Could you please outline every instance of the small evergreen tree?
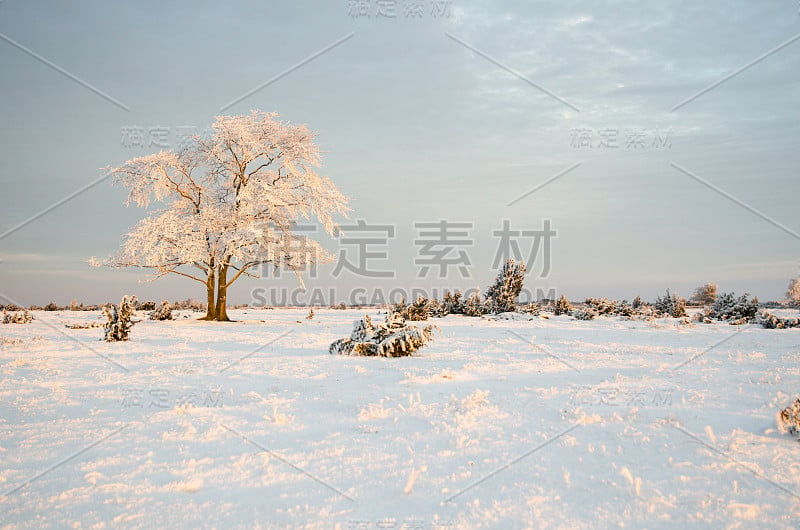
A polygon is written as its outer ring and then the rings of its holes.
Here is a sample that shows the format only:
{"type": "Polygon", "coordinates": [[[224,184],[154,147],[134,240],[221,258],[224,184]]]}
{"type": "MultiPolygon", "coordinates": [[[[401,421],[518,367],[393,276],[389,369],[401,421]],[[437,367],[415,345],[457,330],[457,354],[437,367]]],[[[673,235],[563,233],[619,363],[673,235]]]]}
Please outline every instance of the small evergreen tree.
{"type": "Polygon", "coordinates": [[[572,310],[572,306],[563,294],[562,295],[555,304],[554,309],[554,315],[569,315],[572,310]]]}
{"type": "Polygon", "coordinates": [[[108,321],[104,324],[105,332],[104,340],[108,342],[127,341],[129,337],[130,330],[136,322],[132,321],[132,317],[136,300],[136,296],[124,296],[118,308],[115,304],[109,304],[103,307],[103,311],[108,321]]]}
{"type": "Polygon", "coordinates": [[[476,291],[470,295],[464,304],[463,309],[463,314],[467,316],[481,316],[486,313],[485,305],[481,298],[480,292],[476,291]]]}
{"type": "Polygon", "coordinates": [[[534,316],[539,316],[541,312],[542,308],[542,304],[539,302],[530,302],[524,306],[521,310],[524,313],[534,316]]]}
{"type": "Polygon", "coordinates": [[[526,268],[523,262],[516,263],[514,259],[508,259],[499,272],[492,286],[490,286],[486,293],[486,298],[491,300],[491,304],[487,304],[491,312],[495,313],[506,312],[511,312],[516,310],[516,299],[522,291],[525,272],[526,268]]]}
{"type": "Polygon", "coordinates": [[[456,290],[454,293],[446,292],[441,304],[443,312],[447,314],[464,314],[464,302],[462,298],[462,294],[460,290],[456,290]]]}
{"type": "Polygon", "coordinates": [[[412,321],[423,321],[428,319],[431,315],[431,304],[430,300],[420,295],[412,304],[407,305],[402,301],[394,307],[393,311],[401,315],[405,320],[412,321]]]}
{"type": "Polygon", "coordinates": [[[428,299],[428,311],[430,316],[435,317],[445,317],[448,313],[444,309],[442,302],[436,299],[430,298],[432,299],[428,299]]]}

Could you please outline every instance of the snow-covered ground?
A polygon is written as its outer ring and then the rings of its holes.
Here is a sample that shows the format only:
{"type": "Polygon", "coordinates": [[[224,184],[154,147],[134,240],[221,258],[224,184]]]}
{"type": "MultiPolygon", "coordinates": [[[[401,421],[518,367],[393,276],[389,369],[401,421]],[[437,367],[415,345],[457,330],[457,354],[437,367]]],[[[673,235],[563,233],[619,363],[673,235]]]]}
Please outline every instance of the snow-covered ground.
{"type": "Polygon", "coordinates": [[[36,312],[33,324],[0,326],[0,528],[304,527],[333,528],[683,528],[797,528],[800,523],[800,443],[776,430],[775,413],[800,391],[800,330],[770,330],[721,324],[685,326],[672,319],[646,322],[604,318],[581,322],[568,317],[526,320],[495,320],[454,316],[433,320],[442,330],[416,357],[391,359],[329,356],[326,347],[335,339],[349,334],[361,311],[317,310],[313,321],[300,310],[232,310],[233,323],[206,323],[190,319],[136,324],[128,343],[101,343],[102,329],[69,330],[63,324],[96,319],[98,313],[36,312]]]}

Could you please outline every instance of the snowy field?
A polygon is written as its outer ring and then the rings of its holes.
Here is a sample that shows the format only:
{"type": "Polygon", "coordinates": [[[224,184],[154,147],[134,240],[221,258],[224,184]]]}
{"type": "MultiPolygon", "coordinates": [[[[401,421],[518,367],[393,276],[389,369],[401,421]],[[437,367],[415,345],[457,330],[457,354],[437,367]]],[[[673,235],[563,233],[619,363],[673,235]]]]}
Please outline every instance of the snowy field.
{"type": "Polygon", "coordinates": [[[64,324],[98,319],[98,313],[36,312],[32,325],[0,325],[0,527],[5,528],[491,528],[797,528],[800,523],[800,443],[776,430],[775,413],[800,391],[800,330],[768,330],[719,324],[686,326],[673,319],[645,322],[606,318],[580,322],[568,317],[509,321],[453,316],[433,320],[442,330],[416,357],[391,359],[329,356],[326,348],[335,339],[349,335],[359,311],[317,310],[313,321],[299,310],[231,310],[235,323],[207,323],[188,318],[170,322],[145,321],[135,326],[128,343],[101,343],[102,329],[70,330],[64,324]]]}

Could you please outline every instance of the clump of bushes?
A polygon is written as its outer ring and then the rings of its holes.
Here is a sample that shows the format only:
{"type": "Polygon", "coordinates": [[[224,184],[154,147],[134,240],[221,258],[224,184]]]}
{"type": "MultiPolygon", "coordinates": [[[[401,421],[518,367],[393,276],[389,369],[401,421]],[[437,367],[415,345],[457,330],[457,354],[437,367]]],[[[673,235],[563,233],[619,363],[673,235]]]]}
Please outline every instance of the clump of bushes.
{"type": "Polygon", "coordinates": [[[754,298],[750,299],[748,294],[746,293],[737,298],[734,293],[721,293],[716,299],[705,315],[709,319],[728,321],[732,324],[739,324],[749,322],[756,318],[759,308],[758,299],[754,298]]]}
{"type": "Polygon", "coordinates": [[[329,348],[329,354],[365,356],[395,357],[410,356],[430,341],[433,337],[434,332],[437,328],[431,324],[421,329],[413,325],[406,324],[406,320],[398,312],[389,312],[384,323],[374,324],[368,314],[356,322],[350,336],[334,341],[329,348]]]}
{"type": "Polygon", "coordinates": [[[149,319],[158,321],[173,320],[172,308],[169,302],[164,300],[159,307],[153,309],[149,314],[149,319]]]}
{"type": "Polygon", "coordinates": [[[174,310],[190,310],[194,312],[202,312],[206,311],[206,303],[191,298],[181,301],[176,301],[172,306],[174,310]]]}
{"type": "Polygon", "coordinates": [[[155,311],[157,307],[156,302],[152,301],[146,301],[144,302],[139,302],[136,307],[137,310],[144,311],[155,311]]]}
{"type": "Polygon", "coordinates": [[[800,318],[788,319],[782,318],[763,310],[755,319],[756,323],[767,329],[783,329],[800,327],[800,318]]]}
{"type": "Polygon", "coordinates": [[[575,319],[580,320],[593,320],[599,313],[590,307],[584,307],[572,311],[572,315],[575,319]]]}
{"type": "Polygon", "coordinates": [[[10,313],[4,310],[3,315],[2,322],[5,324],[27,324],[33,321],[34,317],[25,309],[10,313]]]}
{"type": "Polygon", "coordinates": [[[441,316],[441,304],[436,300],[420,296],[413,303],[407,305],[402,301],[394,307],[393,312],[398,313],[405,321],[422,321],[426,320],[432,316],[441,316]]]}
{"type": "Polygon", "coordinates": [[[792,435],[796,435],[800,434],[800,397],[797,397],[791,405],[785,408],[778,413],[777,422],[779,428],[781,432],[788,433],[792,435]]]}
{"type": "Polygon", "coordinates": [[[454,293],[446,292],[441,302],[441,310],[443,314],[463,314],[464,310],[464,302],[461,291],[457,290],[454,293]]]}
{"type": "Polygon", "coordinates": [[[88,329],[104,327],[104,324],[99,322],[85,322],[81,323],[65,324],[65,327],[69,329],[88,329]]]}
{"type": "Polygon", "coordinates": [[[668,289],[665,296],[657,298],[653,304],[653,308],[665,315],[675,318],[679,318],[687,316],[686,309],[686,300],[674,293],[670,293],[668,289]]]}
{"type": "MultiPolygon", "coordinates": [[[[593,298],[587,298],[585,302],[586,306],[594,311],[598,315],[614,315],[628,317],[633,316],[634,308],[625,300],[620,301],[610,300],[606,298],[595,299],[593,298]]],[[[643,306],[640,299],[639,301],[639,307],[643,306]]]]}
{"type": "Polygon", "coordinates": [[[127,341],[132,327],[137,322],[132,320],[133,311],[137,298],[134,296],[124,296],[118,307],[113,304],[109,304],[103,307],[103,312],[108,321],[104,324],[105,331],[104,340],[108,342],[127,341]]]}

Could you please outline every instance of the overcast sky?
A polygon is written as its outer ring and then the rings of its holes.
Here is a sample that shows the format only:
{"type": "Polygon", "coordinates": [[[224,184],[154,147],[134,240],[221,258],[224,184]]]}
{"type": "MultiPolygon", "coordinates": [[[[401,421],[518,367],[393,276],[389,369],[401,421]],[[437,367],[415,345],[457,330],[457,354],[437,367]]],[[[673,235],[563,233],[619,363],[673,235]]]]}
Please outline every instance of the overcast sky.
{"type": "MultiPolygon", "coordinates": [[[[723,291],[751,292],[764,300],[781,299],[789,279],[800,274],[800,174],[800,16],[797,0],[684,2],[388,1],[129,2],[0,1],[0,184],[0,294],[24,304],[112,301],[129,292],[145,299],[203,297],[202,285],[178,278],[142,284],[145,273],[91,268],[88,258],[113,254],[126,232],[147,212],[124,207],[125,191],[105,180],[23,226],[17,226],[102,176],[104,167],[175,145],[182,134],[203,131],[217,115],[276,110],[285,120],[310,125],[325,153],[322,169],[352,201],[352,220],[397,225],[385,259],[373,259],[371,268],[395,271],[395,279],[370,279],[345,272],[335,279],[329,264],[308,285],[346,290],[357,287],[486,286],[500,241],[491,234],[509,220],[513,230],[540,230],[548,219],[555,232],[548,271],[541,251],[531,266],[528,287],[562,292],[575,301],[590,295],[651,299],[669,287],[686,296],[700,283],[717,282],[723,291]],[[470,261],[466,277],[454,266],[445,278],[419,277],[419,234],[414,222],[469,222],[471,246],[454,246],[453,257],[465,249],[470,261]]],[[[252,289],[297,284],[288,278],[238,283],[229,296],[232,303],[250,302],[252,289]]],[[[338,253],[342,245],[328,238],[325,246],[338,253]]],[[[350,248],[349,260],[358,261],[357,248],[350,248]]],[[[519,240],[525,254],[532,240],[519,240]]]]}

